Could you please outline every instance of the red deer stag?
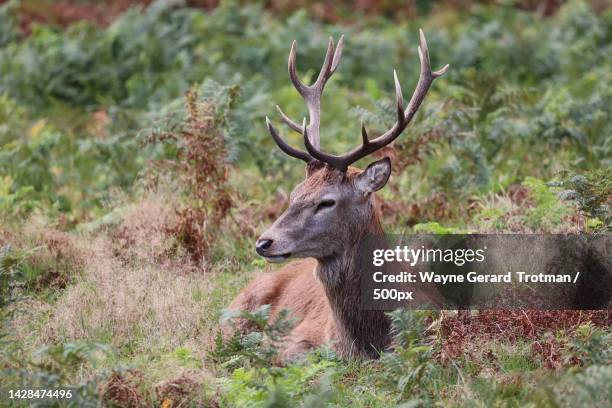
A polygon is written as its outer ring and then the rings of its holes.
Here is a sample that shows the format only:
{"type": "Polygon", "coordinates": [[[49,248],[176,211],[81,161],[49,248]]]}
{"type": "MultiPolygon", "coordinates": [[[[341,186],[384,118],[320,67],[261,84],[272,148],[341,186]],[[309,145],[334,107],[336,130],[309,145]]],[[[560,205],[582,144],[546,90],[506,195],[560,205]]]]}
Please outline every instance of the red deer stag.
{"type": "Polygon", "coordinates": [[[331,37],[323,65],[314,85],[308,86],[299,80],[296,71],[296,41],[293,42],[288,60],[289,77],[308,107],[309,123],[301,125],[292,120],[277,106],[281,119],[292,129],[302,134],[306,151],[299,150],[288,145],[279,135],[267,117],[267,129],[282,152],[306,162],[306,179],[291,192],[289,207],[256,242],[256,252],[269,261],[278,262],[293,258],[308,258],[287,265],[278,271],[260,276],[238,295],[228,309],[234,311],[247,310],[252,311],[265,304],[270,304],[272,316],[283,309],[290,309],[297,322],[287,339],[282,354],[282,359],[290,359],[328,341],[340,357],[374,356],[389,344],[389,322],[384,312],[376,310],[360,310],[360,278],[366,261],[371,263],[370,254],[361,254],[356,248],[365,234],[383,235],[374,193],[385,185],[390,175],[391,165],[389,157],[376,161],[362,171],[349,165],[393,142],[408,125],[424,99],[434,79],[446,73],[448,64],[438,71],[431,70],[425,35],[420,30],[420,44],[418,51],[421,66],[419,79],[414,92],[406,108],[397,75],[394,70],[397,111],[397,121],[387,132],[371,140],[362,124],[362,144],[343,155],[337,156],[321,151],[319,137],[321,96],[325,85],[339,65],[343,44],[342,36],[336,48],[331,37]]]}

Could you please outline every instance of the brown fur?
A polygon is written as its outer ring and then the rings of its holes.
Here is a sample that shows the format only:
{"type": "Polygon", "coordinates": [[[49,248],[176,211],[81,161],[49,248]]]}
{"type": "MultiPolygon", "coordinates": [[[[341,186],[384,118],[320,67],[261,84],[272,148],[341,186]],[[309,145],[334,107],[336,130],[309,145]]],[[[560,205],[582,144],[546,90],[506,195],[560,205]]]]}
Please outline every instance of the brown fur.
{"type": "Polygon", "coordinates": [[[289,263],[278,271],[260,276],[238,295],[228,308],[232,310],[247,310],[252,311],[265,304],[271,305],[272,319],[282,309],[289,309],[297,322],[284,346],[281,357],[285,359],[296,357],[314,347],[327,343],[342,357],[364,356],[373,357],[389,345],[389,322],[384,312],[376,310],[360,310],[360,279],[369,254],[361,254],[357,249],[360,241],[366,234],[383,235],[375,198],[372,193],[359,190],[359,177],[367,171],[351,168],[345,173],[320,164],[310,164],[307,168],[307,179],[292,192],[290,206],[265,234],[271,234],[279,242],[279,247],[290,247],[298,240],[305,249],[300,255],[317,257],[289,263]],[[328,197],[332,192],[337,200],[333,212],[323,221],[313,224],[312,206],[323,197],[328,197]]]}
{"type": "Polygon", "coordinates": [[[313,272],[318,262],[311,258],[290,263],[278,271],[260,276],[247,286],[229,306],[229,310],[254,310],[263,305],[270,304],[272,318],[282,309],[289,309],[292,315],[297,321],[287,342],[286,348],[283,352],[283,356],[289,356],[336,339],[335,328],[331,319],[331,312],[322,284],[315,276],[313,272]]]}

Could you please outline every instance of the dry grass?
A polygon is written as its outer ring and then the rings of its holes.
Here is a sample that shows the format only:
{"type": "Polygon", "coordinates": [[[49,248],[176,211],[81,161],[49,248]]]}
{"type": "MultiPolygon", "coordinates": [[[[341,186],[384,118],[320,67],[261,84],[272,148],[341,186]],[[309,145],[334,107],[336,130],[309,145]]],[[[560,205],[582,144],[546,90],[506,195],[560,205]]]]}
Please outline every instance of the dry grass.
{"type": "MultiPolygon", "coordinates": [[[[179,129],[154,133],[149,139],[149,143],[174,143],[177,148],[176,160],[157,162],[157,167],[173,174],[177,183],[183,186],[184,191],[187,195],[185,203],[176,203],[177,220],[172,224],[167,225],[166,231],[175,237],[191,255],[192,260],[196,263],[206,263],[209,259],[224,219],[228,216],[233,204],[228,182],[230,168],[227,162],[227,151],[222,130],[225,118],[211,99],[201,99],[195,88],[185,94],[187,114],[179,129]]],[[[238,95],[234,89],[232,98],[238,95]]]]}
{"type": "Polygon", "coordinates": [[[83,270],[85,254],[78,241],[75,237],[48,224],[45,218],[38,216],[34,216],[16,233],[4,232],[5,240],[15,248],[20,249],[23,263],[26,267],[29,275],[27,283],[28,288],[32,290],[53,289],[60,289],[65,287],[83,270]]]}
{"type": "Polygon", "coordinates": [[[116,230],[111,232],[112,243],[115,255],[127,262],[137,261],[163,264],[174,258],[180,259],[180,255],[172,257],[178,249],[175,244],[166,234],[167,226],[175,223],[177,217],[173,209],[173,203],[167,202],[164,196],[156,194],[141,201],[126,213],[121,224],[116,230]]]}
{"type": "MultiPolygon", "coordinates": [[[[153,382],[182,375],[184,370],[175,358],[165,358],[177,348],[189,349],[199,369],[218,326],[218,315],[222,305],[228,304],[235,293],[236,287],[228,282],[224,275],[226,271],[217,270],[206,273],[194,268],[189,256],[176,250],[172,238],[163,233],[164,227],[176,215],[161,197],[150,197],[129,209],[120,225],[68,238],[82,256],[82,271],[71,284],[58,293],[57,301],[51,306],[45,303],[28,306],[28,319],[37,322],[38,328],[24,327],[18,329],[18,337],[33,343],[32,348],[45,344],[84,340],[109,343],[125,357],[137,359],[139,355],[156,355],[160,357],[156,363],[148,363],[148,369],[157,366],[162,372],[154,373],[147,380],[153,382]],[[38,333],[34,339],[32,333],[38,333]]],[[[234,281],[242,279],[240,273],[234,281]]]]}
{"type": "Polygon", "coordinates": [[[210,378],[202,376],[200,372],[187,371],[178,377],[159,382],[155,387],[156,400],[163,406],[170,406],[176,408],[199,406],[214,407],[218,405],[213,401],[203,399],[201,391],[205,382],[210,380],[210,378]]]}
{"type": "MultiPolygon", "coordinates": [[[[98,236],[88,242],[89,249],[83,278],[74,285],[66,289],[55,306],[55,312],[46,329],[47,341],[55,342],[70,339],[82,339],[95,340],[101,338],[111,340],[117,346],[131,345],[134,352],[142,352],[160,347],[177,347],[187,338],[196,339],[201,335],[202,324],[212,288],[208,281],[200,275],[188,274],[173,265],[158,265],[139,257],[126,262],[124,257],[113,256],[114,249],[111,241],[106,236],[98,236]]],[[[134,251],[146,251],[152,247],[145,247],[134,251]]]]}
{"type": "Polygon", "coordinates": [[[138,389],[138,384],[142,381],[142,376],[140,372],[133,370],[126,373],[113,372],[99,387],[97,391],[106,405],[112,407],[135,408],[141,408],[146,406],[143,397],[138,389]]]}
{"type": "MultiPolygon", "coordinates": [[[[195,275],[183,276],[182,271],[158,266],[137,260],[127,265],[122,259],[112,256],[113,248],[106,238],[98,237],[91,242],[91,248],[84,278],[75,285],[67,289],[56,305],[56,310],[49,327],[49,340],[56,341],[63,338],[95,339],[101,337],[129,343],[137,336],[174,345],[179,345],[183,338],[193,336],[199,326],[201,305],[194,295],[196,291],[209,292],[207,282],[195,275]],[[140,333],[135,333],[136,328],[140,333]]],[[[141,344],[135,351],[144,351],[153,345],[141,344]]]]}

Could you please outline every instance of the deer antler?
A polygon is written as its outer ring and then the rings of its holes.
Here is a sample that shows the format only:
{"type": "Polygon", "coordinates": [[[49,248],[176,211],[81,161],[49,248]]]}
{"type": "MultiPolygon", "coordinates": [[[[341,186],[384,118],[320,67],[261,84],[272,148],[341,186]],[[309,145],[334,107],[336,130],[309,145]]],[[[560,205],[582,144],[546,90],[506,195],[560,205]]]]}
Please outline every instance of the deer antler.
{"type": "Polygon", "coordinates": [[[282,119],[293,129],[303,134],[305,146],[308,153],[300,151],[289,146],[280,138],[267,118],[268,129],[281,149],[288,154],[306,161],[314,159],[324,162],[342,171],[346,171],[349,165],[389,144],[401,134],[412,119],[423,101],[434,79],[444,74],[449,68],[448,64],[436,72],[431,70],[428,50],[424,32],[420,29],[420,43],[418,51],[421,67],[419,79],[416,87],[406,109],[404,111],[404,100],[400,84],[394,69],[397,111],[397,120],[391,128],[377,138],[370,140],[362,122],[362,144],[341,156],[332,155],[321,151],[319,141],[320,99],[325,83],[336,69],[340,59],[343,41],[343,36],[341,38],[332,59],[333,41],[330,37],[330,40],[324,64],[315,84],[309,87],[300,82],[295,73],[295,40],[292,46],[289,58],[289,72],[293,84],[306,101],[309,110],[310,120],[309,126],[300,126],[289,118],[277,107],[282,119]]]}
{"type": "MultiPolygon", "coordinates": [[[[318,148],[320,147],[320,116],[321,98],[325,85],[334,73],[340,62],[344,40],[344,36],[340,36],[337,47],[334,48],[334,42],[332,37],[329,38],[327,50],[323,64],[315,83],[310,86],[307,86],[301,82],[296,73],[296,60],[297,44],[295,40],[293,41],[288,61],[288,69],[291,81],[306,103],[308,109],[310,121],[307,128],[310,135],[311,143],[318,148]]],[[[302,130],[301,126],[289,118],[277,104],[277,110],[286,124],[294,130],[301,133],[302,130]]]]}
{"type": "MultiPolygon", "coordinates": [[[[329,38],[327,50],[323,64],[315,83],[310,86],[308,86],[301,82],[296,73],[296,63],[297,43],[294,39],[288,59],[288,69],[290,78],[294,86],[306,103],[308,109],[310,121],[307,127],[307,134],[309,134],[309,140],[313,146],[320,147],[320,115],[321,97],[326,83],[333,74],[338,66],[340,62],[344,39],[342,35],[335,48],[333,38],[329,38]]],[[[294,148],[285,143],[275,130],[270,120],[266,116],[266,123],[269,132],[282,150],[289,155],[308,162],[314,159],[309,154],[294,148]]],[[[276,107],[283,121],[292,129],[304,135],[302,126],[298,124],[287,116],[278,105],[276,107]]]]}

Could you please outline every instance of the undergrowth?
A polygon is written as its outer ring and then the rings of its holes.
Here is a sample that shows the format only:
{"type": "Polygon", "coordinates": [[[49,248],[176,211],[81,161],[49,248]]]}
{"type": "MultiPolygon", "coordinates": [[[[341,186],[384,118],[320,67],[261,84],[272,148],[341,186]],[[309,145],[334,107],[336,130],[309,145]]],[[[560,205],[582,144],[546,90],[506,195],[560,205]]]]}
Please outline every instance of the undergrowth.
{"type": "Polygon", "coordinates": [[[169,226],[168,233],[176,237],[181,244],[190,252],[195,262],[205,261],[210,256],[211,248],[215,241],[214,237],[218,234],[232,206],[232,201],[228,177],[229,169],[227,159],[228,154],[224,135],[222,133],[226,111],[232,108],[237,90],[230,89],[230,97],[225,108],[221,109],[216,105],[217,101],[210,98],[201,100],[195,87],[186,93],[187,116],[176,130],[163,131],[154,133],[150,139],[153,142],[172,142],[177,155],[174,161],[166,160],[158,165],[163,165],[183,187],[186,194],[186,201],[178,211],[178,220],[175,226],[169,226]]]}

